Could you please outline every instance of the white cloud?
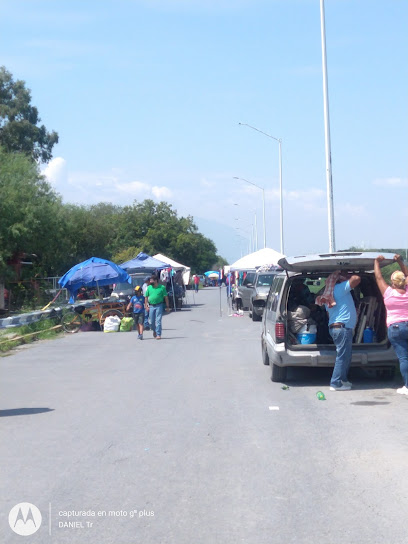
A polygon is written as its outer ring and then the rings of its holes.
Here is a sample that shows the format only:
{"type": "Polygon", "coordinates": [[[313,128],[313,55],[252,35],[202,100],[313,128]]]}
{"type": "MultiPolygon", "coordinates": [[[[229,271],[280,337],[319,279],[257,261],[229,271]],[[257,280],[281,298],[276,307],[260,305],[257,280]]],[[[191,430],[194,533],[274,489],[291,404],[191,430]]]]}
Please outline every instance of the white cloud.
{"type": "Polygon", "coordinates": [[[349,203],[345,203],[347,204],[342,204],[337,207],[337,210],[340,215],[345,216],[350,216],[356,218],[360,218],[367,215],[367,211],[365,206],[361,205],[356,205],[349,203]]]}
{"type": "Polygon", "coordinates": [[[397,177],[392,177],[388,178],[378,178],[374,180],[373,184],[379,186],[392,188],[395,187],[399,188],[400,187],[407,187],[408,185],[408,179],[401,178],[397,177]]]}
{"type": "Polygon", "coordinates": [[[160,187],[156,186],[151,187],[151,191],[154,197],[159,200],[165,199],[169,199],[172,197],[172,193],[170,189],[164,186],[160,187]]]}
{"type": "Polygon", "coordinates": [[[66,161],[61,157],[57,157],[52,159],[45,168],[42,173],[53,186],[57,187],[67,181],[67,174],[66,161]]]}
{"type": "Polygon", "coordinates": [[[151,189],[149,185],[146,183],[138,181],[134,181],[127,183],[118,183],[116,186],[119,191],[132,195],[136,195],[149,194],[151,189]]]}
{"type": "Polygon", "coordinates": [[[126,173],[115,167],[109,172],[95,172],[83,171],[69,172],[66,160],[60,157],[51,160],[42,172],[47,179],[62,196],[65,201],[72,202],[78,202],[85,205],[101,201],[122,204],[137,199],[153,198],[157,200],[169,200],[173,195],[172,191],[166,186],[151,185],[143,181],[125,181],[126,173]]]}
{"type": "Polygon", "coordinates": [[[311,202],[315,201],[316,202],[320,202],[321,200],[326,198],[326,192],[319,189],[312,188],[304,191],[289,191],[284,193],[285,198],[289,200],[296,201],[302,200],[303,201],[311,202]]]}
{"type": "Polygon", "coordinates": [[[210,181],[204,178],[203,180],[202,178],[200,182],[201,186],[208,188],[214,188],[216,186],[216,182],[212,181],[210,181]]]}

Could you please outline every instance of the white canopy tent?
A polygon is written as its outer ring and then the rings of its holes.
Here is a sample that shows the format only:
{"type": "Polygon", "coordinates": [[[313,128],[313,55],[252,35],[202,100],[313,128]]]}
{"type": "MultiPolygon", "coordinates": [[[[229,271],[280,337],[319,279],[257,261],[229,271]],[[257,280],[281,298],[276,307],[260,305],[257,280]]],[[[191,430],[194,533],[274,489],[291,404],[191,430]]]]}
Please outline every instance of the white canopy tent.
{"type": "Polygon", "coordinates": [[[285,256],[271,248],[265,248],[245,256],[230,265],[230,271],[242,271],[253,270],[262,266],[278,266],[278,260],[285,256]]]}
{"type": "Polygon", "coordinates": [[[191,270],[190,267],[188,267],[175,261],[168,257],[162,254],[157,254],[153,256],[154,258],[169,264],[176,271],[181,270],[183,271],[183,281],[184,285],[188,285],[190,280],[190,274],[191,270]]]}

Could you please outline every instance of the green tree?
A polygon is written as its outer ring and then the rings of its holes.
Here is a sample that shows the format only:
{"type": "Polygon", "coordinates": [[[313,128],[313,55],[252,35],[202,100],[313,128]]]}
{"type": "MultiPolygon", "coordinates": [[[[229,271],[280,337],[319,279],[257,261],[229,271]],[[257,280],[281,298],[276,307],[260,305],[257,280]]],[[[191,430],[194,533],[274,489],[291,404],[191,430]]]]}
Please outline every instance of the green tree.
{"type": "Polygon", "coordinates": [[[212,265],[211,269],[218,270],[224,267],[224,266],[228,265],[228,261],[227,261],[222,257],[218,255],[217,254],[217,259],[213,265],[212,265]]]}
{"type": "Polygon", "coordinates": [[[138,255],[140,253],[141,249],[133,246],[114,254],[112,257],[113,262],[117,263],[115,264],[120,264],[128,261],[132,259],[138,255]]]}
{"type": "Polygon", "coordinates": [[[64,231],[62,235],[61,246],[62,251],[59,252],[59,256],[58,273],[64,273],[72,266],[93,256],[102,258],[111,259],[112,253],[110,247],[112,239],[116,237],[116,222],[117,218],[121,213],[121,208],[110,204],[101,203],[91,206],[83,206],[71,204],[64,205],[61,215],[64,231]]]}
{"type": "Polygon", "coordinates": [[[3,65],[0,69],[0,144],[7,152],[22,152],[43,163],[49,162],[52,157],[52,148],[58,141],[58,134],[54,131],[48,132],[45,126],[40,124],[40,119],[37,108],[31,105],[31,95],[30,90],[26,88],[25,82],[21,80],[14,80],[12,75],[3,65]]]}
{"type": "Polygon", "coordinates": [[[7,261],[15,255],[22,253],[36,254],[44,263],[45,267],[50,266],[58,243],[58,233],[61,229],[60,217],[62,204],[59,197],[40,173],[37,164],[23,154],[5,152],[0,146],[0,274],[8,272],[7,261]]]}

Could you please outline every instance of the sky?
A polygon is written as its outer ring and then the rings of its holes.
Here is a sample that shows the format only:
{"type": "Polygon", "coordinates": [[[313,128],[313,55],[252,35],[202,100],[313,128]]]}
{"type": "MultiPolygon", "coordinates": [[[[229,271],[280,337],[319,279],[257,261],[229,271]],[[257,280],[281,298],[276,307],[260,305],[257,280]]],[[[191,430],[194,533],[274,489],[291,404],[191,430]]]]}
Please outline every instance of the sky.
{"type": "MultiPolygon", "coordinates": [[[[93,204],[101,201],[124,205],[149,198],[170,203],[180,216],[192,215],[201,232],[215,242],[219,253],[230,263],[253,250],[263,247],[262,195],[265,195],[266,245],[280,252],[279,144],[274,138],[282,140],[282,189],[284,253],[288,256],[329,251],[323,95],[320,0],[57,0],[0,0],[0,62],[18,79],[25,80],[44,125],[60,135],[50,163],[41,169],[66,203],[93,204]],[[268,137],[244,125],[248,124],[273,137],[268,137]]],[[[404,0],[325,0],[325,15],[335,234],[335,248],[408,247],[408,166],[407,162],[408,94],[408,2],[404,0]]]]}

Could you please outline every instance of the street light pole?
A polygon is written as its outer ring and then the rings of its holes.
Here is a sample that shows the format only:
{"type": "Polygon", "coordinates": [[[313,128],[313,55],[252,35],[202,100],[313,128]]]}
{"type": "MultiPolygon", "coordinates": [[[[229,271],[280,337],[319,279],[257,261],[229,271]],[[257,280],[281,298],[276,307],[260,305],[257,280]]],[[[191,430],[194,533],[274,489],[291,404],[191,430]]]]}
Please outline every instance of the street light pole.
{"type": "MultiPolygon", "coordinates": [[[[255,241],[254,224],[249,221],[246,221],[250,227],[250,245],[251,251],[249,252],[254,252],[255,250],[255,241]]],[[[243,220],[239,218],[235,218],[236,221],[241,221],[243,220]]],[[[243,231],[244,230],[239,227],[235,227],[238,229],[243,231]]]]}
{"type": "Polygon", "coordinates": [[[257,222],[257,218],[256,211],[254,211],[254,220],[255,238],[255,251],[259,250],[258,249],[258,239],[257,222]]]}
{"type": "Polygon", "coordinates": [[[247,180],[247,179],[234,176],[233,179],[240,180],[244,181],[256,187],[261,190],[262,190],[263,206],[263,230],[264,244],[264,248],[266,248],[266,232],[265,211],[265,192],[264,188],[259,186],[252,182],[247,180]]]}
{"type": "Polygon", "coordinates": [[[332,253],[336,251],[335,244],[334,211],[333,198],[332,172],[331,157],[330,127],[329,112],[328,87],[327,68],[326,43],[325,32],[325,23],[324,0],[320,0],[321,28],[322,56],[323,84],[324,108],[325,136],[326,173],[327,191],[328,215],[329,241],[329,251],[332,253]]]}
{"type": "Polygon", "coordinates": [[[283,195],[282,172],[282,139],[279,139],[256,128],[246,123],[239,123],[239,125],[248,127],[278,142],[279,144],[279,164],[280,186],[280,250],[283,255],[284,253],[284,247],[283,224],[283,195]]]}

